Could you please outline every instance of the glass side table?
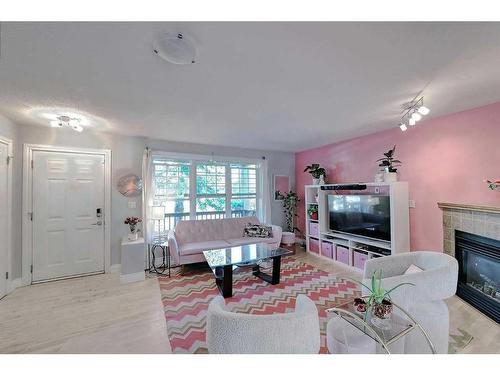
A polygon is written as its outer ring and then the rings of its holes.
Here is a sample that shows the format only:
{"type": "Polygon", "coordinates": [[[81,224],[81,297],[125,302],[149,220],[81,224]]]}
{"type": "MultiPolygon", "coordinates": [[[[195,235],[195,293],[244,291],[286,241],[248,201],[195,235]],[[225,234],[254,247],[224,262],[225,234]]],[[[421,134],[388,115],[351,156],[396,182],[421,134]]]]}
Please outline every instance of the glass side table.
{"type": "Polygon", "coordinates": [[[354,305],[354,299],[326,310],[326,312],[335,314],[343,319],[356,329],[362,332],[381,345],[388,354],[391,354],[388,346],[400,339],[416,328],[420,330],[424,336],[428,344],[432,354],[436,354],[435,348],[427,333],[419,323],[405,310],[396,304],[392,303],[395,309],[390,317],[387,321],[388,325],[387,329],[383,329],[371,322],[371,313],[366,314],[368,319],[364,320],[365,313],[357,311],[354,305]]]}
{"type": "Polygon", "coordinates": [[[168,277],[171,278],[171,263],[170,250],[167,242],[157,242],[149,245],[149,252],[150,256],[149,271],[151,273],[155,273],[159,275],[164,275],[168,270],[168,277]],[[161,256],[161,264],[157,265],[156,259],[161,256]]]}

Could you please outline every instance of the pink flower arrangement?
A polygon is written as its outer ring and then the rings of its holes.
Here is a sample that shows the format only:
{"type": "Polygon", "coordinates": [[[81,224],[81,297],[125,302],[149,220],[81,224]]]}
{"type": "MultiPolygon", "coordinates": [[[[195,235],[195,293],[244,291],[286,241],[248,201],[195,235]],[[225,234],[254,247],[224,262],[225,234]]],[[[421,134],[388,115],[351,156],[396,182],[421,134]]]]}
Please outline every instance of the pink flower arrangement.
{"type": "Polygon", "coordinates": [[[137,224],[143,221],[142,220],[142,219],[138,217],[132,217],[127,217],[123,223],[129,225],[131,233],[135,233],[137,224]]]}

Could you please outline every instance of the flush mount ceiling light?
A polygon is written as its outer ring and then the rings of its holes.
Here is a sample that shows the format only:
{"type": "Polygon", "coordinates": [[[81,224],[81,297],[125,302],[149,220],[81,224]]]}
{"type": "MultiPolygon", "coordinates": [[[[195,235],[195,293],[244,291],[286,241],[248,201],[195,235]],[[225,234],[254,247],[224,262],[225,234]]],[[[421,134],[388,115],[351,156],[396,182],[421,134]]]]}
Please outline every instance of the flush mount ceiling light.
{"type": "Polygon", "coordinates": [[[72,118],[68,116],[64,115],[59,115],[61,116],[57,116],[55,120],[51,120],[50,123],[51,127],[59,128],[66,127],[70,127],[74,130],[78,132],[82,132],[83,128],[80,124],[80,119],[76,118],[72,118]]]}
{"type": "Polygon", "coordinates": [[[196,48],[192,40],[184,34],[180,33],[167,33],[161,35],[153,44],[153,52],[158,56],[171,63],[179,65],[187,65],[195,63],[196,57],[196,48]]]}
{"type": "Polygon", "coordinates": [[[429,108],[425,107],[423,103],[423,97],[419,97],[421,98],[405,104],[403,110],[404,114],[401,118],[400,124],[398,125],[403,132],[408,129],[407,125],[412,126],[416,125],[417,122],[421,120],[424,116],[430,113],[429,108]]]}

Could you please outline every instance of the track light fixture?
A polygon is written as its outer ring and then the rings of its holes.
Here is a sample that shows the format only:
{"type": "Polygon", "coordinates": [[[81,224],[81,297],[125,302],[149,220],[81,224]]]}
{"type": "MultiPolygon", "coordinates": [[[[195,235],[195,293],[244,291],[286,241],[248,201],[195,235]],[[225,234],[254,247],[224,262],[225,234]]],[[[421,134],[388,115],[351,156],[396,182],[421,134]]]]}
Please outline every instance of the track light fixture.
{"type": "Polygon", "coordinates": [[[400,129],[404,132],[408,129],[407,124],[410,126],[414,126],[419,121],[426,115],[430,113],[429,108],[425,107],[423,101],[423,97],[422,97],[409,103],[404,107],[404,113],[401,118],[401,122],[399,125],[400,129]]]}

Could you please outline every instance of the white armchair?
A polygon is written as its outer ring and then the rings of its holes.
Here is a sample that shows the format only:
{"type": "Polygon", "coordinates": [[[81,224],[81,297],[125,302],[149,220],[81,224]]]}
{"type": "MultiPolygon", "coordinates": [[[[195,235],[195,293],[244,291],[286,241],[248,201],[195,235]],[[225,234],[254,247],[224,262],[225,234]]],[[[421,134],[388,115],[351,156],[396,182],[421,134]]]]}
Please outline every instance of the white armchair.
{"type": "Polygon", "coordinates": [[[310,354],[318,354],[320,347],[320,335],[318,311],[314,303],[306,295],[299,295],[296,300],[295,312],[267,315],[259,315],[233,312],[227,311],[224,300],[221,296],[214,297],[209,306],[207,317],[207,330],[206,339],[209,353],[224,354],[310,354]]]}
{"type": "MultiPolygon", "coordinates": [[[[404,286],[391,292],[391,298],[394,302],[408,311],[422,326],[426,330],[438,353],[448,353],[449,319],[449,312],[447,306],[443,300],[454,295],[456,291],[458,276],[458,263],[455,258],[442,253],[426,251],[417,251],[372,259],[366,262],[363,279],[366,285],[374,272],[382,269],[383,276],[382,285],[385,289],[389,289],[398,284],[406,282],[415,284],[415,286],[404,286]],[[412,263],[424,271],[408,274],[404,273],[412,263]]],[[[420,331],[416,329],[404,337],[404,353],[431,353],[424,337],[420,331]]]]}

